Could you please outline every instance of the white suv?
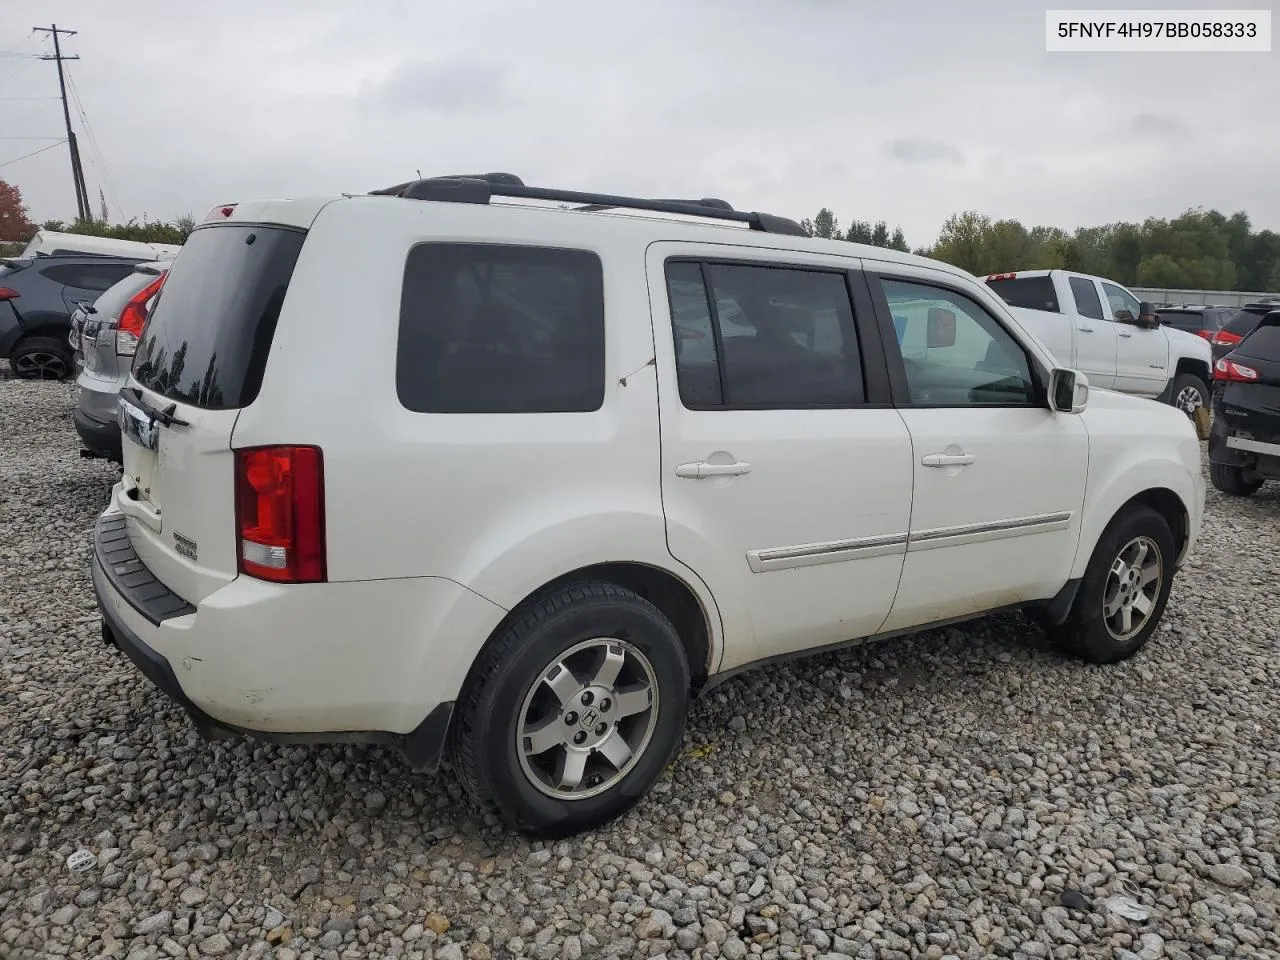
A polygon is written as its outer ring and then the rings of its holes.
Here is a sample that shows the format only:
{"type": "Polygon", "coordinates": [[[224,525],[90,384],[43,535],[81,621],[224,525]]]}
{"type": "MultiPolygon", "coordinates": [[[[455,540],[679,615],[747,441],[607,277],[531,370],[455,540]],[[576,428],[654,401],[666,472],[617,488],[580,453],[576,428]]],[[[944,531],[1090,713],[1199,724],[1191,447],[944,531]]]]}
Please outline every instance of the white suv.
{"type": "Polygon", "coordinates": [[[883,249],[808,238],[794,222],[709,201],[651,201],[526,187],[508,174],[421,180],[372,195],[228,204],[195,231],[174,263],[144,331],[121,403],[124,474],[96,528],[93,582],[105,617],[105,633],[211,737],[248,733],[268,740],[392,743],[420,770],[448,761],[470,793],[524,832],[562,835],[615,817],[645,794],[676,750],[691,697],[735,671],[775,659],[1017,607],[1033,610],[1072,650],[1097,663],[1130,657],[1157,628],[1174,574],[1199,534],[1204,493],[1195,428],[1177,409],[1098,390],[1053,362],[990,289],[960,269],[883,249]]]}

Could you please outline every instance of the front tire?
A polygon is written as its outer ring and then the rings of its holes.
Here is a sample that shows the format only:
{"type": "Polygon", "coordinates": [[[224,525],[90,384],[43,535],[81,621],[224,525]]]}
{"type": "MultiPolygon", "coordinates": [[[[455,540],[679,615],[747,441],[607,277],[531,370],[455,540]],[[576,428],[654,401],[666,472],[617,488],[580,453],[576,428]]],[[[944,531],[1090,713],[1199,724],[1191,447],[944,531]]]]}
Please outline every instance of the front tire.
{"type": "Polygon", "coordinates": [[[1144,646],[1160,622],[1171,590],[1177,548],[1168,522],[1152,508],[1140,505],[1128,508],[1116,517],[1104,532],[1090,560],[1071,611],[1065,623],[1054,631],[1057,640],[1069,651],[1087,661],[1100,664],[1116,663],[1132,656],[1144,646]]]}
{"type": "Polygon", "coordinates": [[[542,838],[565,836],[606,823],[634,806],[657,780],[679,745],[688,705],[689,668],[681,640],[670,620],[655,606],[634,593],[610,583],[587,582],[568,585],[536,599],[504,628],[500,636],[483,652],[460,698],[450,738],[450,761],[462,785],[471,797],[513,829],[542,838]]]}
{"type": "Polygon", "coordinates": [[[15,376],[26,379],[43,379],[66,380],[74,370],[74,360],[67,344],[63,341],[54,338],[37,336],[24,338],[15,346],[10,355],[10,366],[15,376]]]}
{"type": "Polygon", "coordinates": [[[1201,378],[1193,374],[1183,372],[1175,377],[1170,393],[1170,404],[1180,409],[1190,417],[1194,416],[1196,410],[1209,405],[1210,394],[1207,386],[1201,378]]]}
{"type": "Polygon", "coordinates": [[[1253,495],[1262,487],[1264,480],[1256,478],[1249,479],[1245,477],[1243,467],[1210,462],[1210,476],[1213,486],[1218,490],[1229,495],[1245,497],[1253,495]]]}

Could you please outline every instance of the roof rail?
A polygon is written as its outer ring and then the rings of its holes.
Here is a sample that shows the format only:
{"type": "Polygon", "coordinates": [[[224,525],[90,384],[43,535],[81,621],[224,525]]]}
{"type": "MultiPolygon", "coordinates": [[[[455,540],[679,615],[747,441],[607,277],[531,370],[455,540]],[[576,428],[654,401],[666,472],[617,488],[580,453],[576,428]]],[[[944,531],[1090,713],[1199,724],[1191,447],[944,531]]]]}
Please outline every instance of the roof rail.
{"type": "Polygon", "coordinates": [[[750,229],[771,233],[799,236],[809,236],[803,227],[793,220],[761,212],[736,211],[725,201],[712,198],[700,200],[645,199],[624,196],[525,186],[518,176],[502,173],[425,178],[374,191],[373,194],[428,201],[488,204],[493,197],[532,199],[579,204],[578,210],[630,209],[704,217],[747,224],[750,229]]]}

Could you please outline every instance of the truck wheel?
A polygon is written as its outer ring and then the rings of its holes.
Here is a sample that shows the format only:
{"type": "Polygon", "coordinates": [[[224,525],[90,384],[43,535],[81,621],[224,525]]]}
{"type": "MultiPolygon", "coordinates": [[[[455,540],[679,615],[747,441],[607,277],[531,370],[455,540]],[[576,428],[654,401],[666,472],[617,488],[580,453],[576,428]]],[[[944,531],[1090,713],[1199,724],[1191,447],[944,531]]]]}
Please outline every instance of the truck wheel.
{"type": "Polygon", "coordinates": [[[1189,416],[1193,416],[1197,409],[1207,406],[1209,402],[1209,391],[1204,381],[1194,374],[1182,373],[1175,377],[1170,393],[1170,403],[1180,409],[1189,416]]]}
{"type": "Polygon", "coordinates": [[[659,777],[680,743],[690,688],[689,669],[681,639],[668,618],[646,599],[611,583],[589,582],[568,585],[540,598],[523,610],[482,654],[459,700],[450,740],[450,761],[465,791],[515,830],[542,837],[566,836],[605,823],[634,806],[659,777]]]}
{"type": "Polygon", "coordinates": [[[26,337],[15,346],[10,355],[10,366],[16,376],[29,379],[48,379],[63,380],[74,370],[74,362],[67,345],[64,341],[49,337],[26,337]]]}
{"type": "Polygon", "coordinates": [[[1251,496],[1263,486],[1264,480],[1255,478],[1247,480],[1242,467],[1210,462],[1210,476],[1213,486],[1218,490],[1224,493],[1235,496],[1251,496]]]}
{"type": "Polygon", "coordinates": [[[1156,628],[1164,612],[1173,579],[1176,546],[1167,521],[1149,506],[1132,506],[1118,515],[1103,533],[1090,560],[1071,611],[1065,623],[1052,631],[1055,637],[1067,650],[1092,663],[1107,664],[1127,659],[1143,647],[1156,628]]]}

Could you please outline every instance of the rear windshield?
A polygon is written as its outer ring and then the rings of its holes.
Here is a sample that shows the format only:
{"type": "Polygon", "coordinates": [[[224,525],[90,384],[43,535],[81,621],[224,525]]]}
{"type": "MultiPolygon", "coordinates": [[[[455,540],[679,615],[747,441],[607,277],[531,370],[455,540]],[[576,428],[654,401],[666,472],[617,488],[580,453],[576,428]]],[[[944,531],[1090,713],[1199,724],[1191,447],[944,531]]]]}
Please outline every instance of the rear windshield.
{"type": "Polygon", "coordinates": [[[1185,331],[1198,331],[1205,328],[1205,314],[1198,312],[1180,311],[1178,312],[1159,312],[1159,319],[1167,325],[1185,331]]]}
{"type": "Polygon", "coordinates": [[[1048,276],[989,280],[985,282],[1012,307],[1031,309],[1053,312],[1061,312],[1052,278],[1048,276]]]}
{"type": "Polygon", "coordinates": [[[1244,310],[1240,310],[1222,327],[1226,331],[1242,337],[1255,328],[1262,319],[1263,314],[1244,310]]]}
{"type": "Polygon", "coordinates": [[[132,371],[140,384],[172,399],[208,409],[233,409],[246,406],[256,399],[278,316],[292,273],[305,238],[305,232],[285,227],[225,224],[194,230],[174,263],[143,333],[132,371]]]}
{"type": "Polygon", "coordinates": [[[1259,327],[1251,334],[1237,347],[1235,352],[1256,359],[1280,362],[1280,321],[1273,321],[1259,327]]]}

